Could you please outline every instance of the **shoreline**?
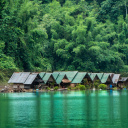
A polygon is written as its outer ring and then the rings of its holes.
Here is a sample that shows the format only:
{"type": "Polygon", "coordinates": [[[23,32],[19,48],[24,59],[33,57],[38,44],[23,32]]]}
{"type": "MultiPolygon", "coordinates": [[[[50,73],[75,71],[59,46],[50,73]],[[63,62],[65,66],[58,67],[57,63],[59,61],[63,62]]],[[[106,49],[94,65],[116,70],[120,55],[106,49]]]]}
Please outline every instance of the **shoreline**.
{"type": "Polygon", "coordinates": [[[92,89],[80,90],[72,90],[74,89],[70,90],[66,89],[56,90],[34,90],[36,89],[32,90],[34,89],[28,89],[30,90],[26,90],[22,92],[18,92],[17,90],[17,92],[15,91],[11,92],[13,91],[9,91],[5,92],[7,91],[3,92],[5,91],[2,92],[2,90],[0,90],[0,93],[29,93],[42,92],[55,92],[68,91],[108,91],[108,90],[111,91],[109,90],[115,91],[128,90],[128,89],[105,89],[107,90],[100,89],[94,89],[96,90],[92,89]]]}

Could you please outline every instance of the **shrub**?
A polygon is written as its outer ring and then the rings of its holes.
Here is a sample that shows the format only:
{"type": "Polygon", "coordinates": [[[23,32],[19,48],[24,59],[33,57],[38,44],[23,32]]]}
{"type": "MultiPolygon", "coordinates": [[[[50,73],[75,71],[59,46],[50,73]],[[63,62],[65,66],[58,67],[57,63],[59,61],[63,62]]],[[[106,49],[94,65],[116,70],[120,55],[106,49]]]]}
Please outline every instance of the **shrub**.
{"type": "Polygon", "coordinates": [[[74,87],[70,89],[75,90],[76,90],[76,87],[74,87]]]}
{"type": "Polygon", "coordinates": [[[85,86],[83,85],[79,85],[80,90],[85,90],[85,86]]]}
{"type": "Polygon", "coordinates": [[[126,88],[126,86],[123,86],[123,88],[126,88]]]}
{"type": "Polygon", "coordinates": [[[79,91],[79,86],[78,85],[75,87],[77,91],[78,89],[79,91]]]}
{"type": "Polygon", "coordinates": [[[114,86],[113,90],[117,90],[119,88],[115,87],[114,86]]]}
{"type": "Polygon", "coordinates": [[[107,89],[107,85],[103,84],[100,84],[99,87],[99,89],[103,89],[103,90],[107,89]]]}
{"type": "Polygon", "coordinates": [[[91,86],[89,85],[85,85],[86,90],[87,89],[90,89],[91,86]]]}
{"type": "Polygon", "coordinates": [[[48,87],[47,90],[50,90],[52,88],[48,87]]]}
{"type": "Polygon", "coordinates": [[[58,90],[60,88],[57,86],[53,88],[55,89],[53,90],[58,90]]]}
{"type": "Polygon", "coordinates": [[[100,83],[99,79],[98,81],[97,79],[94,83],[95,90],[96,88],[97,90],[100,83]]]}
{"type": "Polygon", "coordinates": [[[68,90],[71,90],[71,86],[68,86],[68,90]]]}

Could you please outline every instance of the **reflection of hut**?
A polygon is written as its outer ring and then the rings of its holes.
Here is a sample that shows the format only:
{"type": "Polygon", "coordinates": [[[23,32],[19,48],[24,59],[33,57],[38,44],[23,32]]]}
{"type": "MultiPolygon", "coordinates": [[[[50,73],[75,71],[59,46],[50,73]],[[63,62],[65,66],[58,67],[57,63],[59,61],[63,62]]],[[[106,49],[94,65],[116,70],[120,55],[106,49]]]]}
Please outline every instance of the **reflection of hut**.
{"type": "Polygon", "coordinates": [[[108,87],[111,83],[112,85],[112,80],[109,73],[104,73],[101,80],[101,83],[106,84],[108,87]]]}
{"type": "Polygon", "coordinates": [[[54,86],[54,85],[56,82],[52,74],[53,73],[45,73],[42,79],[47,86],[54,86]]]}
{"type": "Polygon", "coordinates": [[[13,84],[13,88],[23,88],[27,89],[33,87],[33,85],[37,85],[42,82],[43,82],[39,76],[38,73],[31,73],[30,75],[30,72],[14,72],[9,81],[8,82],[8,83],[12,83],[13,84]]]}
{"type": "Polygon", "coordinates": [[[78,72],[74,78],[71,83],[71,86],[74,87],[78,84],[81,83],[79,84],[84,84],[86,83],[84,82],[89,83],[90,80],[91,82],[91,79],[87,73],[85,72],[78,72]]]}
{"type": "Polygon", "coordinates": [[[118,87],[123,88],[123,87],[128,85],[128,77],[122,77],[118,82],[118,87]]]}
{"type": "Polygon", "coordinates": [[[65,73],[62,72],[60,73],[59,74],[56,78],[56,82],[60,87],[64,88],[68,86],[69,84],[70,86],[71,81],[70,81],[65,73]]]}

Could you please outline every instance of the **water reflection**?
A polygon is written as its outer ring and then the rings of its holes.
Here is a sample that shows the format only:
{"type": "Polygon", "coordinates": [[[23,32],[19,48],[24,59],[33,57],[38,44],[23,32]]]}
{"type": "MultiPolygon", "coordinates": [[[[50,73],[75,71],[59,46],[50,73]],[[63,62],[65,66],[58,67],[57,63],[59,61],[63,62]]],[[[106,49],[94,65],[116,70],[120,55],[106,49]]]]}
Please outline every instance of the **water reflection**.
{"type": "Polygon", "coordinates": [[[119,128],[124,127],[124,128],[128,126],[128,121],[127,123],[128,117],[128,92],[127,90],[117,91],[104,91],[98,90],[100,91],[68,91],[52,92],[48,92],[38,93],[40,92],[32,93],[18,93],[4,94],[0,94],[0,128],[40,128],[44,127],[46,128],[69,127],[67,128],[73,127],[102,128],[100,127],[108,128],[112,127],[113,128],[119,128]]]}

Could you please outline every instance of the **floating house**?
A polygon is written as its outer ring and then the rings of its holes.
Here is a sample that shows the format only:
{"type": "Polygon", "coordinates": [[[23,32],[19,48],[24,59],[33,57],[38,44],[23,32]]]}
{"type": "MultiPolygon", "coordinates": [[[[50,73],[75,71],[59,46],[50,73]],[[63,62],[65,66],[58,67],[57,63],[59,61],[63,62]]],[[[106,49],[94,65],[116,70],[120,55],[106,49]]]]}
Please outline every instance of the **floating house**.
{"type": "Polygon", "coordinates": [[[55,86],[53,85],[57,82],[56,81],[53,76],[52,73],[46,73],[43,75],[43,73],[41,74],[43,77],[42,78],[43,82],[44,80],[45,85],[50,86],[55,86]]]}
{"type": "Polygon", "coordinates": [[[100,80],[98,76],[97,73],[88,73],[91,79],[92,83],[93,83],[97,80],[101,81],[100,80]]]}
{"type": "Polygon", "coordinates": [[[29,77],[30,73],[31,72],[14,72],[8,82],[9,84],[13,84],[13,88],[20,88],[18,87],[22,88],[25,88],[24,84],[27,78],[29,77]]]}
{"type": "MultiPolygon", "coordinates": [[[[70,77],[68,78],[65,72],[53,72],[53,76],[56,80],[57,85],[60,87],[64,88],[70,85],[71,81],[70,82],[69,78],[71,79],[71,77],[70,77]]],[[[69,74],[68,73],[68,75],[69,75],[69,74]]]]}
{"type": "Polygon", "coordinates": [[[41,78],[43,78],[45,74],[45,72],[40,72],[39,74],[41,78]]]}
{"type": "Polygon", "coordinates": [[[77,84],[84,84],[85,81],[89,83],[91,80],[90,76],[88,74],[87,72],[78,72],[73,79],[70,85],[73,87],[75,87],[77,84]],[[86,80],[87,80],[87,81],[86,80]]]}
{"type": "Polygon", "coordinates": [[[100,80],[100,82],[102,78],[104,73],[96,73],[98,77],[100,80]]]}
{"type": "Polygon", "coordinates": [[[38,85],[43,82],[41,79],[41,78],[38,74],[38,73],[23,72],[14,72],[12,76],[11,77],[8,82],[9,84],[13,84],[13,88],[25,88],[26,89],[33,88],[37,85],[38,85]]]}
{"type": "Polygon", "coordinates": [[[123,88],[123,87],[128,85],[128,77],[122,77],[118,82],[118,86],[119,88],[123,88]]]}
{"type": "Polygon", "coordinates": [[[119,80],[121,79],[120,74],[113,74],[112,79],[113,84],[111,85],[116,86],[117,86],[119,80]]]}
{"type": "Polygon", "coordinates": [[[106,84],[109,88],[112,83],[112,81],[111,77],[109,73],[104,73],[101,79],[101,83],[106,84]]]}

